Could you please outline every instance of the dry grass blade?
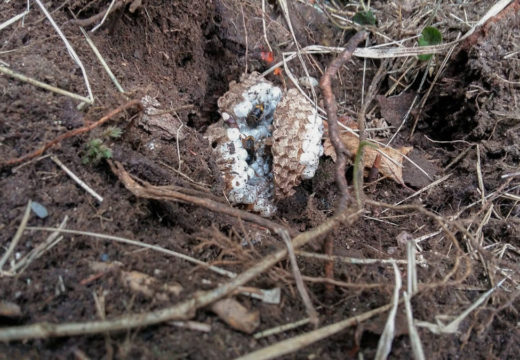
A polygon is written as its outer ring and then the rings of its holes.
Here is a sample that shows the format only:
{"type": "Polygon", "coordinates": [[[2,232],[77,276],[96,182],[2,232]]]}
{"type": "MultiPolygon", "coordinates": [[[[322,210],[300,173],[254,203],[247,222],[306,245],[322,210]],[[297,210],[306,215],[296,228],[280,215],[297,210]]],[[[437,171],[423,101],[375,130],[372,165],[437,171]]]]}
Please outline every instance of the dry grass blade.
{"type": "Polygon", "coordinates": [[[52,161],[56,163],[66,174],[70,177],[81,187],[91,195],[99,202],[103,202],[103,197],[101,196],[96,192],[76,175],[67,167],[59,160],[57,156],[51,156],[52,161]]]}
{"type": "Polygon", "coordinates": [[[410,340],[414,357],[415,360],[424,360],[425,358],[424,352],[423,350],[421,341],[417,330],[413,320],[412,308],[411,307],[410,297],[406,291],[403,294],[405,306],[409,335],[410,340]]]}
{"type": "Polygon", "coordinates": [[[0,66],[0,73],[10,76],[16,79],[44,89],[61,95],[67,96],[73,99],[82,101],[88,103],[92,102],[89,98],[55,87],[34,79],[14,71],[4,66],[0,66]]]}
{"type": "Polygon", "coordinates": [[[94,43],[90,38],[85,30],[81,27],[80,28],[80,29],[85,37],[87,42],[91,48],[108,75],[120,93],[125,93],[124,89],[122,87],[117,79],[104,59],[94,43]]]}
{"type": "Polygon", "coordinates": [[[306,318],[292,323],[286,324],[260,332],[256,333],[253,337],[256,339],[258,339],[269,336],[278,334],[286,331],[291,330],[296,328],[307,324],[310,322],[310,318],[306,318]]]}
{"type": "Polygon", "coordinates": [[[411,238],[406,245],[408,262],[407,263],[407,291],[412,295],[416,293],[418,289],[417,282],[416,256],[416,245],[415,241],[411,238]]]}
{"type": "Polygon", "coordinates": [[[315,330],[274,344],[240,357],[235,360],[262,360],[273,359],[288,354],[292,353],[309,345],[338,333],[349,327],[356,325],[388,310],[392,307],[391,303],[364,313],[341,321],[315,330]]]}
{"type": "Polygon", "coordinates": [[[22,220],[9,246],[4,254],[0,260],[0,274],[4,265],[14,250],[20,239],[26,227],[27,223],[29,219],[31,207],[31,201],[29,200],[26,207],[22,220]]]}
{"type": "Polygon", "coordinates": [[[465,310],[451,322],[449,324],[445,325],[439,322],[441,324],[435,324],[427,322],[421,321],[416,322],[417,326],[424,327],[431,331],[432,333],[437,334],[453,334],[457,332],[459,328],[460,323],[473,311],[479,306],[499,287],[503,284],[506,279],[502,279],[496,286],[492,288],[482,295],[469,307],[465,310]]]}
{"type": "Polygon", "coordinates": [[[336,261],[351,264],[367,265],[374,264],[391,264],[395,262],[397,264],[407,264],[407,260],[382,259],[367,259],[347,257],[334,255],[328,255],[324,254],[314,253],[303,251],[296,251],[295,254],[299,256],[321,260],[326,261],[336,261]]]}
{"type": "MultiPolygon", "coordinates": [[[[29,6],[28,6],[26,10],[23,12],[0,24],[0,31],[1,31],[5,28],[16,22],[25,16],[30,12],[29,6]]],[[[29,1],[28,4],[29,5],[29,1]]]]}
{"type": "Polygon", "coordinates": [[[394,276],[395,280],[395,284],[392,302],[392,306],[389,313],[383,332],[380,338],[378,343],[377,352],[375,358],[377,360],[382,360],[387,359],[392,347],[392,343],[394,338],[395,328],[395,320],[399,303],[399,293],[402,285],[401,278],[401,274],[396,264],[393,263],[394,276]]]}
{"type": "MultiPolygon", "coordinates": [[[[63,238],[58,231],[54,231],[53,233],[48,236],[46,240],[37,246],[28,253],[12,266],[10,271],[14,275],[19,275],[24,272],[31,263],[53,247],[59,242],[63,239],[63,238]]],[[[64,228],[68,220],[68,216],[65,216],[63,220],[59,225],[58,230],[64,228]]]]}
{"type": "Polygon", "coordinates": [[[94,103],[94,99],[88,78],[83,64],[63,33],[47,10],[40,0],[34,0],[40,8],[47,18],[64,43],[68,52],[71,57],[81,70],[88,93],[88,98],[87,103],[92,104],[94,103]]]}
{"type": "Polygon", "coordinates": [[[225,276],[232,278],[236,277],[236,274],[230,271],[214,266],[208,264],[200,260],[191,257],[187,255],[163,248],[159,246],[116,236],[85,231],[58,228],[36,227],[27,227],[26,230],[45,231],[51,231],[57,233],[80,235],[101,239],[109,240],[149,249],[182,259],[195,264],[202,266],[219,274],[225,276]]]}

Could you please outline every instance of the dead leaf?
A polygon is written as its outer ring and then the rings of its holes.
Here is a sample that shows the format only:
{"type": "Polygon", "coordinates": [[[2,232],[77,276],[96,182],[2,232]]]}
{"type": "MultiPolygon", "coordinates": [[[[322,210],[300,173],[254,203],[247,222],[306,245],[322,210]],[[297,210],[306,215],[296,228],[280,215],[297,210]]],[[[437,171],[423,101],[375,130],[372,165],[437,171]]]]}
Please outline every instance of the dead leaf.
{"type": "MultiPolygon", "coordinates": [[[[371,168],[373,165],[376,157],[381,151],[381,162],[379,170],[382,174],[391,178],[398,183],[403,184],[403,175],[402,171],[403,157],[411,151],[414,147],[403,147],[396,149],[376,145],[377,148],[366,146],[364,148],[364,168],[371,168]]],[[[354,135],[350,133],[341,133],[340,136],[345,146],[352,155],[354,157],[358,150],[359,144],[359,139],[354,135]]],[[[336,156],[335,149],[327,136],[324,143],[324,154],[331,157],[336,162],[336,156]]]]}
{"type": "Polygon", "coordinates": [[[380,95],[376,97],[380,107],[381,114],[387,122],[396,127],[400,125],[406,113],[409,109],[415,97],[415,93],[411,92],[403,93],[397,96],[387,97],[380,95]]]}
{"type": "Polygon", "coordinates": [[[146,130],[161,137],[166,140],[170,140],[178,137],[179,142],[186,137],[185,131],[182,130],[183,125],[180,120],[172,115],[166,110],[162,108],[158,100],[147,95],[141,99],[144,110],[144,112],[139,124],[146,130]]]}
{"type": "Polygon", "coordinates": [[[21,307],[16,304],[11,302],[5,301],[0,301],[0,316],[11,318],[17,318],[21,316],[21,307]]]}
{"type": "Polygon", "coordinates": [[[123,266],[123,264],[122,263],[117,261],[113,262],[107,262],[89,261],[89,266],[92,271],[97,272],[106,272],[118,270],[119,268],[123,266]]]}
{"type": "Polygon", "coordinates": [[[213,304],[211,308],[219,317],[222,320],[235,329],[249,334],[253,333],[260,323],[260,315],[258,310],[254,310],[252,311],[246,308],[236,300],[229,298],[218,301],[213,304]]]}
{"type": "Polygon", "coordinates": [[[121,271],[121,278],[124,284],[134,291],[142,294],[150,298],[154,297],[161,301],[168,301],[169,299],[168,293],[178,296],[183,289],[180,284],[161,284],[161,282],[155,278],[143,273],[136,271],[121,271]]]}

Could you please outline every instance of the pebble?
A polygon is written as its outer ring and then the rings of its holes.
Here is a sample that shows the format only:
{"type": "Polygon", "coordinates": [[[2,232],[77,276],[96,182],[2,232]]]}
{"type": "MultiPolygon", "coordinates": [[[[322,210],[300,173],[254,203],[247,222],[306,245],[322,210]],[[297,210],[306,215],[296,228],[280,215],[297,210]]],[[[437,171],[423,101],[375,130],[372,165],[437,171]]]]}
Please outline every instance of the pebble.
{"type": "Polygon", "coordinates": [[[36,215],[37,216],[42,219],[46,218],[48,216],[48,212],[46,208],[41,204],[35,201],[32,201],[31,204],[31,208],[32,210],[36,215]]]}

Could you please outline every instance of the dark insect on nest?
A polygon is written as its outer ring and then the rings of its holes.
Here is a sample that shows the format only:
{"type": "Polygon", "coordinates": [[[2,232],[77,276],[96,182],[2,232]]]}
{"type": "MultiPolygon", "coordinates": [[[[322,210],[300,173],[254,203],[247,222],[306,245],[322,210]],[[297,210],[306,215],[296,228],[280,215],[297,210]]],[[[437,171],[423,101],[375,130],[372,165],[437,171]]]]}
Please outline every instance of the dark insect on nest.
{"type": "Polygon", "coordinates": [[[245,150],[247,151],[248,155],[246,161],[248,165],[250,165],[256,161],[255,142],[255,140],[253,136],[248,136],[247,138],[243,139],[242,138],[242,143],[245,150]]]}
{"type": "Polygon", "coordinates": [[[256,128],[263,117],[264,108],[264,104],[261,103],[256,105],[255,106],[249,114],[246,119],[247,125],[251,128],[256,128]]]}

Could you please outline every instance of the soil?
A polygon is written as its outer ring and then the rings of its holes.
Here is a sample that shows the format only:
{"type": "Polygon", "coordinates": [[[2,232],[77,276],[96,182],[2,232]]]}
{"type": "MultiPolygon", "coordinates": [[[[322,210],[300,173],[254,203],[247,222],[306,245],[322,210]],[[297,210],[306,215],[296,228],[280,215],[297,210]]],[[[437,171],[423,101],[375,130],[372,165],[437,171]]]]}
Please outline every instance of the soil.
{"type": "MultiPolygon", "coordinates": [[[[275,235],[257,226],[189,204],[141,199],[126,190],[105,161],[84,163],[88,143],[97,138],[112,150],[112,159],[121,162],[129,173],[154,185],[173,185],[205,192],[208,197],[223,199],[223,185],[211,148],[202,135],[208,126],[219,119],[217,100],[244,71],[264,71],[269,67],[260,54],[266,50],[260,5],[255,2],[193,0],[189,2],[145,1],[132,12],[132,4],[115,10],[95,33],[88,33],[127,94],[119,93],[73,21],[73,15],[85,19],[100,13],[109,2],[80,0],[70,2],[49,1],[45,4],[85,66],[96,103],[78,108],[80,102],[4,75],[0,76],[0,163],[23,156],[69,130],[90,124],[126,101],[149,95],[184,124],[181,137],[142,126],[138,109],[130,109],[88,133],[66,139],[45,153],[53,155],[104,198],[101,204],[69,178],[48,156],[0,169],[0,253],[5,253],[18,228],[29,200],[42,204],[49,213],[44,219],[31,212],[28,226],[55,227],[68,217],[66,228],[113,235],[153,244],[217,264],[239,273],[282,245],[275,235]],[[123,129],[121,138],[106,137],[109,125],[123,129]],[[241,245],[246,238],[256,240],[254,252],[241,245]]],[[[418,329],[427,359],[473,358],[515,358],[520,351],[518,286],[520,246],[520,177],[502,177],[519,171],[520,155],[518,34],[520,19],[517,12],[488,28],[483,40],[453,56],[420,115],[414,113],[393,144],[415,147],[410,157],[431,175],[430,180],[409,163],[404,163],[404,185],[385,178],[366,188],[368,198],[395,204],[434,180],[450,174],[450,178],[407,201],[421,206],[446,219],[462,212],[456,221],[476,237],[477,245],[458,231],[459,253],[453,240],[442,234],[421,242],[420,257],[427,263],[417,268],[422,291],[412,299],[414,318],[436,324],[437,315],[457,316],[508,273],[509,281],[461,323],[456,334],[437,335],[424,328],[418,329]],[[410,137],[414,117],[420,118],[414,134],[410,137]]],[[[22,314],[0,316],[0,328],[44,322],[58,323],[86,321],[160,309],[221,283],[222,277],[170,255],[88,236],[64,234],[62,240],[15,276],[0,275],[0,301],[19,305],[22,314]],[[160,283],[182,285],[182,292],[159,297],[132,290],[121,279],[122,271],[136,271],[152,276],[160,283]],[[115,270],[99,273],[92,269],[94,263],[121,263],[115,270]],[[102,313],[94,298],[102,299],[102,313]]],[[[204,359],[233,358],[313,329],[309,325],[257,340],[226,325],[209,309],[198,310],[192,320],[212,325],[207,333],[165,324],[109,334],[43,339],[0,344],[0,359],[65,359],[73,358],[114,359],[204,359]]],[[[0,63],[27,76],[84,96],[87,92],[80,68],[73,62],[62,41],[34,3],[26,18],[0,31],[0,63]]],[[[367,212],[351,226],[343,225],[331,232],[336,255],[373,259],[406,258],[406,250],[397,240],[404,231],[416,238],[439,230],[439,224],[420,213],[367,206],[367,212]]],[[[323,282],[306,282],[323,326],[391,302],[395,276],[391,266],[335,263],[335,279],[352,285],[327,292],[323,282]]],[[[291,198],[280,201],[274,220],[298,231],[311,230],[333,214],[337,199],[332,158],[323,157],[315,177],[302,183],[291,198]]],[[[374,358],[387,313],[286,356],[298,359],[374,358]]],[[[241,295],[236,298],[247,308],[260,311],[260,331],[307,317],[286,261],[247,285],[266,289],[281,287],[282,303],[273,306],[241,295]]],[[[332,27],[325,16],[298,2],[288,2],[301,47],[315,43],[342,45],[352,33],[332,27]]],[[[351,116],[359,110],[363,60],[353,59],[333,83],[336,94],[343,113],[351,116]]],[[[267,1],[267,35],[278,61],[282,51],[294,51],[294,43],[278,7],[267,1]]],[[[404,311],[400,306],[390,358],[411,358],[411,349],[404,311]]],[[[2,271],[44,241],[50,233],[27,229],[2,271]]],[[[299,257],[300,269],[305,276],[323,277],[322,261],[299,257]]],[[[25,2],[2,2],[0,23],[24,11],[25,2]]],[[[280,86],[292,86],[289,79],[270,74],[266,77],[280,86]]],[[[392,14],[391,6],[375,1],[376,14],[392,14]]],[[[371,79],[381,62],[370,60],[366,77],[371,79]]],[[[487,9],[476,5],[468,14],[478,20],[487,9]]],[[[331,61],[332,55],[315,56],[322,70],[331,61]]],[[[320,252],[320,240],[304,249],[320,252]]],[[[384,117],[385,109],[375,108],[372,117],[384,117]]],[[[378,90],[381,96],[390,86],[390,79],[378,90]]],[[[304,74],[293,61],[293,73],[304,74]]],[[[400,267],[406,284],[406,268],[400,267]]],[[[320,73],[310,67],[313,77],[320,73]]],[[[419,80],[411,88],[418,91],[419,80]]]]}

